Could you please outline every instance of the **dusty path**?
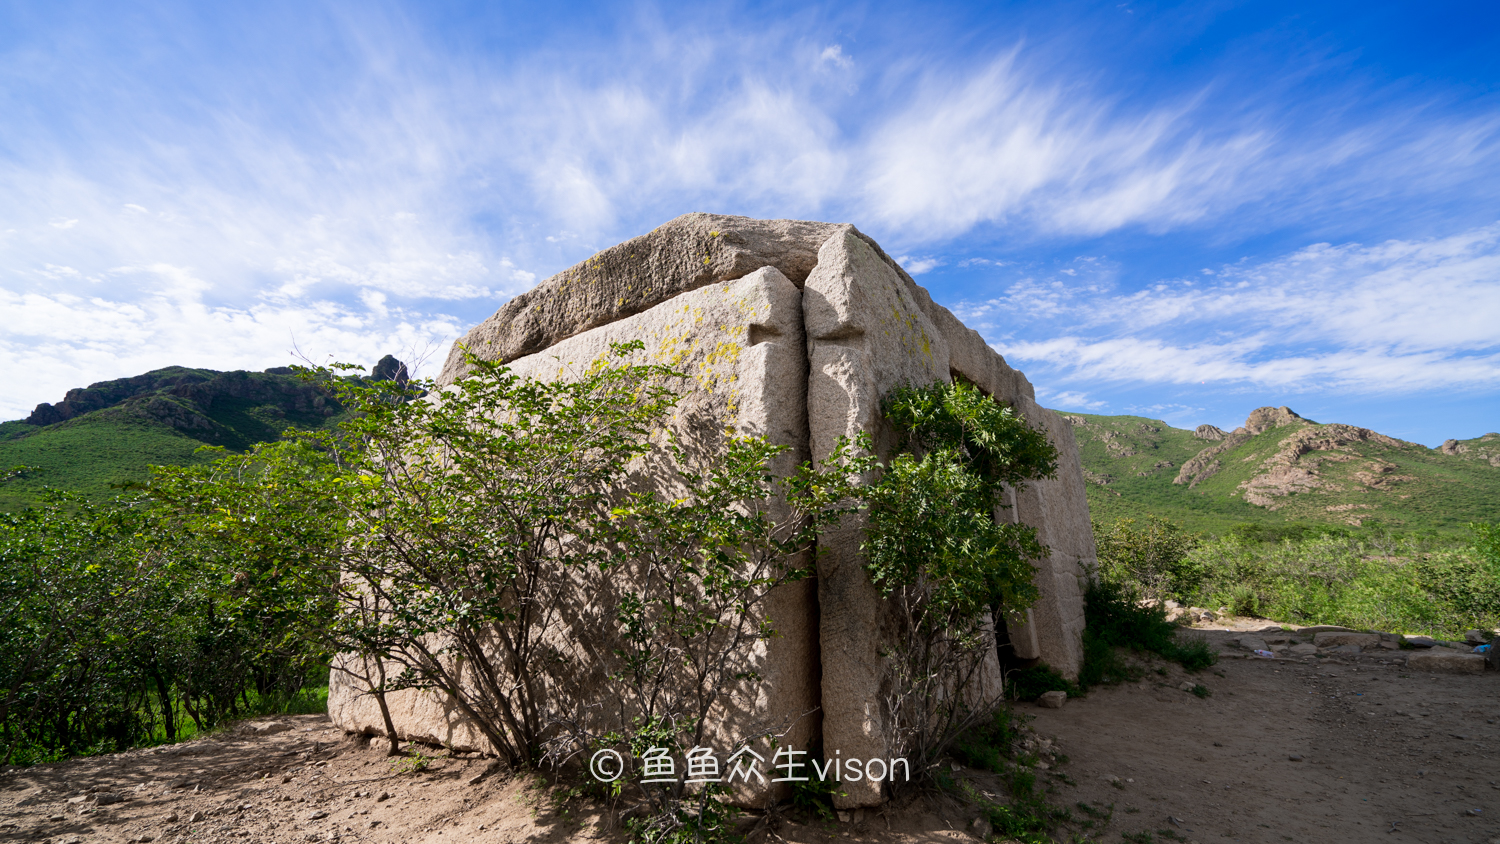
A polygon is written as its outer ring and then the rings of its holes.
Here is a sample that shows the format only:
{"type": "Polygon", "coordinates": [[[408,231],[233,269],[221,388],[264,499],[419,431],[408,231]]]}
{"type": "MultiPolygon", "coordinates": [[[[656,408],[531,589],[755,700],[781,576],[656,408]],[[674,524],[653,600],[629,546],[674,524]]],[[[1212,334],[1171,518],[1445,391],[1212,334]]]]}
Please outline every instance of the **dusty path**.
{"type": "MultiPolygon", "coordinates": [[[[1238,631],[1223,627],[1199,632],[1225,648],[1218,667],[1195,675],[1152,662],[1145,682],[1100,689],[1057,710],[1021,705],[1034,730],[1066,756],[1038,773],[1052,788],[1052,801],[1095,825],[1067,827],[1059,834],[1101,841],[1294,842],[1489,842],[1500,838],[1500,673],[1469,676],[1414,674],[1401,665],[1402,653],[1278,660],[1244,659],[1226,642],[1238,631]],[[1185,678],[1209,688],[1206,699],[1180,689],[1185,678]]],[[[259,721],[235,732],[171,746],[0,773],[0,841],[59,844],[154,842],[265,844],[273,842],[503,842],[618,841],[598,809],[580,798],[564,801],[532,780],[484,774],[485,759],[436,754],[420,772],[331,727],[321,715],[259,721]]],[[[895,808],[852,815],[847,823],[797,823],[781,817],[755,836],[766,840],[900,842],[973,840],[975,810],[947,799],[920,798],[895,808]]],[[[964,770],[980,790],[1000,792],[994,778],[964,770]]]]}
{"type": "MultiPolygon", "coordinates": [[[[1115,806],[1112,828],[1125,832],[1168,831],[1190,840],[1260,842],[1486,842],[1500,837],[1500,676],[1415,674],[1404,668],[1402,652],[1339,658],[1277,659],[1235,658],[1236,650],[1227,646],[1217,667],[1192,677],[1212,691],[1206,700],[1178,689],[1185,675],[1175,670],[1146,682],[1098,690],[1057,710],[1034,709],[1034,729],[1057,738],[1062,751],[1072,758],[1066,771],[1078,785],[1065,791],[1067,798],[1115,806]]],[[[1235,632],[1218,629],[1201,633],[1223,645],[1235,632]]]]}

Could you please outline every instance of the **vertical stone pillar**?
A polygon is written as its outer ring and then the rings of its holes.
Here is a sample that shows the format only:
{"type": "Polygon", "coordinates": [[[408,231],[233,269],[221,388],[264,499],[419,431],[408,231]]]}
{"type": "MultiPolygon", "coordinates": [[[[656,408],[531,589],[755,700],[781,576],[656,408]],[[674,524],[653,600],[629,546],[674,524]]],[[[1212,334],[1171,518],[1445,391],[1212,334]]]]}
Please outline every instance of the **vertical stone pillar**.
{"type": "MultiPolygon", "coordinates": [[[[948,380],[947,348],[896,271],[851,229],[829,238],[821,247],[817,264],[804,286],[803,303],[809,365],[807,396],[811,455],[819,467],[836,447],[839,438],[868,433],[882,454],[889,451],[891,435],[883,426],[879,402],[895,386],[948,380]]],[[[823,745],[826,757],[871,759],[890,757],[889,714],[883,710],[891,679],[881,650],[885,604],[869,579],[859,547],[863,537],[863,520],[853,519],[819,537],[817,566],[822,666],[823,745]]],[[[843,783],[835,804],[842,808],[876,805],[884,799],[880,784],[864,781],[843,783]]]]}

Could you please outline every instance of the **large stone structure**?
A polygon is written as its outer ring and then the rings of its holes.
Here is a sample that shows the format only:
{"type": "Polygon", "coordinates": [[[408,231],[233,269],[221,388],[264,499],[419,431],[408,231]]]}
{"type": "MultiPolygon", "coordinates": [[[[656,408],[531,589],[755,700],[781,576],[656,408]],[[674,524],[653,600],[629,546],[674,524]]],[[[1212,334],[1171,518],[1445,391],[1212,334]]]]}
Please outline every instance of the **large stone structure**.
{"type": "MultiPolygon", "coordinates": [[[[535,378],[567,377],[603,354],[613,341],[643,340],[642,359],[669,364],[690,376],[675,425],[679,436],[710,440],[729,428],[789,446],[779,470],[827,457],[840,436],[867,433],[885,455],[895,442],[879,411],[881,399],[896,386],[963,378],[1017,409],[1033,426],[1042,427],[1060,452],[1057,478],[1027,484],[1002,515],[1032,525],[1050,552],[1035,575],[1042,598],[1022,617],[1008,620],[1009,645],[1020,659],[1039,659],[1072,678],[1081,667],[1082,579],[1093,571],[1095,554],[1077,448],[1069,424],[1035,403],[1032,387],[974,332],[941,307],[870,239],[849,225],[689,214],[590,258],[512,300],[454,345],[439,381],[449,385],[466,374],[461,347],[535,378]]],[[[890,756],[888,713],[882,710],[889,678],[881,656],[883,603],[859,559],[860,523],[853,521],[818,537],[816,582],[783,586],[767,607],[779,633],[754,656],[764,680],[740,725],[778,724],[789,730],[782,742],[801,748],[820,737],[827,752],[865,759],[890,756]]],[[[406,737],[482,747],[476,736],[431,695],[405,691],[391,696],[394,721],[406,737]]],[[[375,705],[335,673],[330,685],[329,714],[347,730],[382,732],[375,705]]],[[[867,782],[845,784],[842,806],[872,805],[882,799],[880,787],[867,782]]],[[[986,692],[997,693],[1001,679],[993,658],[982,672],[986,692]]]]}

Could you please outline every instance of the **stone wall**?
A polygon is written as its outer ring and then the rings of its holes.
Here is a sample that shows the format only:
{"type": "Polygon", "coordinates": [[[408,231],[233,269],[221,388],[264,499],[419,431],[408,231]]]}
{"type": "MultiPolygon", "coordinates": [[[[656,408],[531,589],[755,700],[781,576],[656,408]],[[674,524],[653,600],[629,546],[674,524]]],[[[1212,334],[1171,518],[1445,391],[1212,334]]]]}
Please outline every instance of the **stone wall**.
{"type": "MultiPolygon", "coordinates": [[[[1067,676],[1075,678],[1081,662],[1082,604],[1080,581],[1096,563],[1082,474],[1071,426],[1035,402],[1032,387],[974,332],[941,307],[871,240],[849,225],[689,214],[572,267],[516,298],[457,343],[438,381],[451,384],[466,373],[460,347],[509,363],[516,372],[539,378],[567,378],[606,352],[611,341],[643,340],[642,359],[669,364],[689,375],[674,427],[676,433],[709,449],[727,427],[791,447],[776,470],[825,459],[840,436],[868,433],[884,455],[896,440],[879,413],[880,400],[895,386],[963,378],[1018,409],[1032,425],[1044,428],[1060,452],[1057,479],[1030,483],[999,516],[1031,524],[1051,552],[1035,576],[1042,597],[1029,612],[1007,621],[1013,648],[1021,658],[1040,658],[1067,676]]],[[[779,634],[753,657],[765,679],[748,710],[733,714],[725,731],[775,724],[791,728],[783,742],[803,748],[816,738],[849,758],[887,757],[890,746],[881,687],[889,681],[881,655],[883,605],[859,558],[861,522],[852,520],[818,537],[817,583],[792,584],[773,596],[768,608],[779,634]]],[[[472,731],[437,721],[448,717],[440,701],[405,700],[426,693],[404,692],[392,706],[398,730],[413,738],[472,736],[472,731]]],[[[383,732],[374,704],[340,681],[330,683],[329,709],[336,724],[361,732],[383,732]]],[[[841,807],[872,805],[883,799],[878,785],[845,783],[841,807]]],[[[991,658],[982,670],[983,691],[998,696],[1001,682],[998,660],[991,658]]]]}

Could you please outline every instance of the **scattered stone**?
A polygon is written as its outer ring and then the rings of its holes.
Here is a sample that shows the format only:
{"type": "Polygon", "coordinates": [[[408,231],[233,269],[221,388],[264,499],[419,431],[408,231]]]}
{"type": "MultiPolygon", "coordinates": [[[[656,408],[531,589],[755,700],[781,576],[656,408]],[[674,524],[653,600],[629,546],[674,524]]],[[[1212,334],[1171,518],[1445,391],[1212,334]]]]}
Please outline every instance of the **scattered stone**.
{"type": "Polygon", "coordinates": [[[1489,642],[1492,635],[1490,632],[1474,629],[1465,632],[1464,637],[1466,643],[1473,645],[1481,645],[1489,642]]]}
{"type": "Polygon", "coordinates": [[[1374,647],[1380,644],[1380,634],[1339,631],[1317,632],[1314,636],[1314,644],[1320,648],[1330,648],[1353,645],[1358,649],[1366,647],[1374,647]]]}
{"type": "Polygon", "coordinates": [[[1194,684],[1185,681],[1180,684],[1178,688],[1183,691],[1188,692],[1192,692],[1194,688],[1194,684]]]}
{"type": "Polygon", "coordinates": [[[203,811],[194,811],[189,818],[189,823],[201,823],[205,818],[203,811]]]}
{"type": "Polygon", "coordinates": [[[292,730],[292,726],[283,722],[275,721],[247,725],[247,731],[256,735],[273,735],[292,730]]]}
{"type": "Polygon", "coordinates": [[[176,823],[180,820],[179,816],[177,812],[173,811],[168,816],[165,821],[167,823],[176,823]]]}
{"type": "Polygon", "coordinates": [[[993,833],[993,828],[992,824],[988,818],[982,816],[973,820],[969,825],[972,835],[981,841],[986,841],[993,833]]]}
{"type": "Polygon", "coordinates": [[[1247,635],[1236,638],[1236,642],[1242,648],[1252,651],[1269,651],[1270,647],[1266,639],[1255,635],[1247,635]]]}
{"type": "Polygon", "coordinates": [[[1438,648],[1411,654],[1407,659],[1407,667],[1412,670],[1451,673],[1478,674],[1484,671],[1486,661],[1484,655],[1449,652],[1438,648]]]}
{"type": "Polygon", "coordinates": [[[124,798],[121,794],[113,792],[100,792],[93,795],[91,800],[95,805],[102,806],[113,805],[123,802],[124,798]]]}
{"type": "Polygon", "coordinates": [[[1067,693],[1063,691],[1049,691],[1041,695],[1038,699],[1039,706],[1052,709],[1062,708],[1067,699],[1067,693]]]}
{"type": "Polygon", "coordinates": [[[1288,759],[1293,762],[1298,762],[1303,761],[1302,755],[1298,754],[1289,754],[1288,759]]]}
{"type": "Polygon", "coordinates": [[[1317,654],[1318,650],[1317,646],[1309,643],[1305,643],[1292,646],[1289,650],[1290,654],[1304,656],[1317,654]]]}
{"type": "Polygon", "coordinates": [[[1406,643],[1414,647],[1422,649],[1431,648],[1437,644],[1436,640],[1426,636],[1408,636],[1403,638],[1406,643]]]}
{"type": "Polygon", "coordinates": [[[325,810],[315,810],[307,816],[307,820],[320,820],[329,817],[329,812],[325,810]]]}

